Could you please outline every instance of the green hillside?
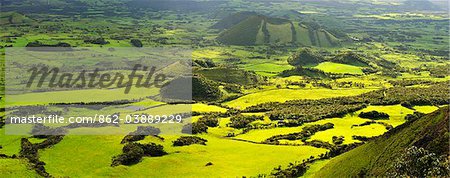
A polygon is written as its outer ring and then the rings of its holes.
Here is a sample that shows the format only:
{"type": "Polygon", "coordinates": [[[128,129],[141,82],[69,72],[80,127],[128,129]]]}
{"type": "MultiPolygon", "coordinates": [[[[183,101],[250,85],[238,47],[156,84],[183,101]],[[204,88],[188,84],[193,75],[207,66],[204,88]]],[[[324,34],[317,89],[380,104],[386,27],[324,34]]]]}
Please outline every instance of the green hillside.
{"type": "Polygon", "coordinates": [[[235,13],[226,17],[217,23],[212,26],[211,28],[215,29],[219,29],[224,30],[222,29],[227,29],[243,21],[252,16],[254,16],[258,14],[254,12],[237,12],[239,13],[235,13]]]}
{"type": "Polygon", "coordinates": [[[218,42],[228,45],[252,45],[275,44],[287,44],[291,43],[308,46],[331,47],[339,45],[339,39],[329,32],[323,29],[314,29],[302,24],[279,18],[274,18],[261,15],[251,15],[248,13],[244,14],[240,13],[230,16],[233,17],[237,16],[238,18],[232,20],[231,18],[227,17],[215,24],[213,28],[224,28],[228,29],[224,31],[217,37],[218,42]]]}
{"type": "Polygon", "coordinates": [[[346,53],[339,54],[335,56],[332,60],[333,62],[345,64],[357,66],[361,67],[365,67],[369,66],[369,63],[366,59],[365,61],[365,57],[359,54],[352,52],[344,52],[346,53]]]}
{"type": "Polygon", "coordinates": [[[253,72],[246,71],[241,69],[226,68],[222,68],[218,67],[219,68],[212,68],[195,70],[194,72],[210,80],[227,83],[243,85],[252,85],[257,84],[263,81],[262,77],[257,75],[253,72]]]}
{"type": "Polygon", "coordinates": [[[317,177],[355,177],[363,175],[371,177],[383,177],[390,171],[395,160],[401,156],[407,148],[414,146],[425,149],[438,155],[448,155],[449,151],[449,130],[448,126],[449,120],[449,107],[444,107],[437,111],[411,122],[408,122],[363,145],[351,151],[337,157],[333,159],[314,175],[317,177]]]}
{"type": "Polygon", "coordinates": [[[22,14],[15,12],[5,12],[0,15],[0,25],[17,24],[31,23],[35,21],[22,14]]]}
{"type": "Polygon", "coordinates": [[[255,44],[259,30],[261,29],[263,18],[262,16],[251,16],[236,25],[233,26],[229,29],[221,33],[217,38],[219,41],[225,44],[234,45],[251,45],[255,44]]]}

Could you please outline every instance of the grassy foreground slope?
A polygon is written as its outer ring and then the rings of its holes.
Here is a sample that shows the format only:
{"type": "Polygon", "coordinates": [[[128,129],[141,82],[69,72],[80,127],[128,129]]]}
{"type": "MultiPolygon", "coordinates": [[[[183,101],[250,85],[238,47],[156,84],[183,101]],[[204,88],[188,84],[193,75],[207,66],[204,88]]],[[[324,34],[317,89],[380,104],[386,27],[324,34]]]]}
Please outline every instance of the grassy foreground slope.
{"type": "Polygon", "coordinates": [[[387,172],[389,172],[396,158],[400,157],[406,148],[413,146],[421,147],[439,155],[444,154],[448,154],[449,148],[449,130],[448,126],[449,120],[449,107],[444,107],[437,111],[423,117],[412,122],[408,122],[361,146],[351,151],[337,157],[333,159],[314,175],[316,177],[357,177],[361,172],[366,171],[366,176],[385,176],[387,172]]]}

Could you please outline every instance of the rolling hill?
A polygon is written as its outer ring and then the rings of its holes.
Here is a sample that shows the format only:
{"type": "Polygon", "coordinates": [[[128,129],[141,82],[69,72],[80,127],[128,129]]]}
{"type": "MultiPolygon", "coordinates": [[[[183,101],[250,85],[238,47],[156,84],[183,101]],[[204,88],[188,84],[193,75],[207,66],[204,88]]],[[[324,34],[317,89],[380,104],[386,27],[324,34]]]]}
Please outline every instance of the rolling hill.
{"type": "Polygon", "coordinates": [[[357,177],[362,175],[372,177],[384,177],[387,173],[391,171],[394,161],[404,153],[404,150],[412,146],[423,148],[437,155],[449,155],[449,130],[448,126],[449,120],[449,106],[424,116],[412,122],[408,122],[361,146],[353,150],[343,154],[333,159],[320,170],[316,173],[315,177],[357,177]]]}
{"type": "Polygon", "coordinates": [[[217,29],[225,29],[217,38],[218,41],[227,45],[251,45],[274,44],[288,44],[290,43],[308,46],[331,47],[339,45],[339,39],[329,32],[320,28],[316,29],[303,24],[280,18],[275,18],[257,14],[253,12],[240,12],[225,18],[211,27],[217,29]]]}
{"type": "Polygon", "coordinates": [[[0,15],[0,25],[20,24],[31,23],[35,22],[34,21],[34,20],[22,14],[15,12],[5,12],[0,15]]]}

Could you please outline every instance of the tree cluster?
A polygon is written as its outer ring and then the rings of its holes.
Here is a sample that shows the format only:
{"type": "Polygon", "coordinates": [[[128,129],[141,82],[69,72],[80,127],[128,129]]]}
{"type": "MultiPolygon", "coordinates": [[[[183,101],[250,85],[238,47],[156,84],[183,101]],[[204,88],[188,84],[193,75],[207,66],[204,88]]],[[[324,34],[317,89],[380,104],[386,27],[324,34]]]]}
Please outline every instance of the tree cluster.
{"type": "Polygon", "coordinates": [[[126,165],[131,165],[139,163],[144,156],[157,157],[162,156],[168,154],[164,150],[162,145],[160,145],[153,143],[148,144],[132,143],[128,143],[123,147],[122,151],[123,153],[117,156],[113,157],[111,166],[126,165]]]}
{"type": "Polygon", "coordinates": [[[317,132],[322,131],[323,131],[334,128],[334,124],[332,123],[328,123],[321,125],[315,124],[317,125],[312,125],[306,126],[303,128],[301,132],[285,134],[286,135],[279,135],[273,136],[265,140],[264,143],[269,144],[279,144],[279,140],[300,140],[305,141],[308,139],[317,132]]]}
{"type": "Polygon", "coordinates": [[[245,128],[249,126],[249,124],[257,120],[263,120],[264,116],[259,116],[251,115],[245,116],[247,115],[237,114],[239,115],[232,116],[230,119],[230,123],[227,124],[228,127],[230,127],[238,129],[245,128]]]}
{"type": "Polygon", "coordinates": [[[368,119],[377,120],[384,120],[389,119],[390,116],[386,113],[375,111],[370,111],[368,112],[362,112],[357,116],[359,117],[368,119]]]}

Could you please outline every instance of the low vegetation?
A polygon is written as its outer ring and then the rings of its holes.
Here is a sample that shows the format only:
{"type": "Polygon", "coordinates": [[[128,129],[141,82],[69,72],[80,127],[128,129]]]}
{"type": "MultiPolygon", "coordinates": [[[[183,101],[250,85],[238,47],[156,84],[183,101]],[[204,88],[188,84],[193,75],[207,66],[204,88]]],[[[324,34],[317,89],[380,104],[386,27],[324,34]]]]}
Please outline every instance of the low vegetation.
{"type": "Polygon", "coordinates": [[[362,118],[370,119],[375,120],[382,120],[389,119],[389,115],[385,113],[376,111],[371,111],[369,112],[361,112],[358,116],[362,118]]]}

